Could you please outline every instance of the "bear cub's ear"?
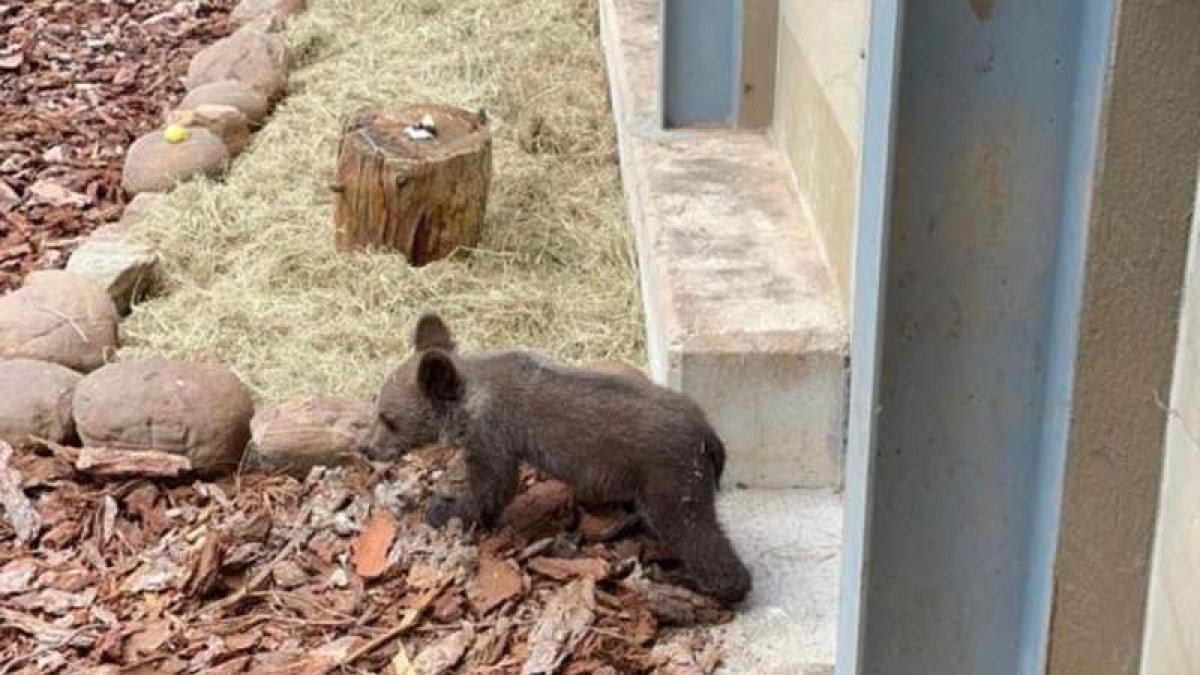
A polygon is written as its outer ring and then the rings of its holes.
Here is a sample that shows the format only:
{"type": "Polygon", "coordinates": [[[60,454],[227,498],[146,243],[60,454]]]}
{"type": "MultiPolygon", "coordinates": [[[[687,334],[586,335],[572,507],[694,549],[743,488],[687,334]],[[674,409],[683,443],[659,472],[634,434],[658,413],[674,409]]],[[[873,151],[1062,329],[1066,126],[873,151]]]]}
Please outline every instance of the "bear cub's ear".
{"type": "Polygon", "coordinates": [[[418,351],[429,349],[441,349],[445,351],[454,351],[456,347],[454,340],[449,328],[437,314],[428,313],[421,316],[417,323],[414,335],[414,348],[418,351]]]}
{"type": "Polygon", "coordinates": [[[434,348],[423,353],[419,363],[417,376],[419,387],[426,397],[436,402],[456,402],[462,398],[465,387],[463,376],[452,356],[443,350],[434,348]]]}

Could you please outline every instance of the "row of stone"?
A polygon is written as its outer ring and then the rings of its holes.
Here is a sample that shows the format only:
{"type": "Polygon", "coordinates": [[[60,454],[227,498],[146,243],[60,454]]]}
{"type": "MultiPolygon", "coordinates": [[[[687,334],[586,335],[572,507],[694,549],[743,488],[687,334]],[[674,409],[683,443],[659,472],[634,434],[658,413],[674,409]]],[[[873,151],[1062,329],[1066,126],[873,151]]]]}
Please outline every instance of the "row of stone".
{"type": "Polygon", "coordinates": [[[152,449],[188,456],[197,471],[214,474],[238,467],[252,426],[255,430],[249,462],[260,466],[301,471],[317,463],[333,463],[359,444],[373,413],[367,404],[329,398],[299,399],[265,407],[255,416],[249,390],[226,366],[157,360],[108,363],[119,347],[117,307],[104,289],[89,279],[67,271],[49,270],[32,273],[21,288],[0,298],[0,439],[18,448],[40,439],[122,449],[152,449]]]}
{"type": "MultiPolygon", "coordinates": [[[[153,249],[128,237],[129,229],[151,209],[154,201],[178,182],[200,175],[218,176],[226,170],[231,160],[248,146],[251,130],[261,127],[286,88],[290,58],[284,41],[275,34],[287,18],[306,9],[307,0],[244,0],[232,11],[232,21],[241,26],[234,34],[207,47],[193,58],[184,84],[190,92],[165,118],[167,129],[184,128],[186,137],[170,142],[164,129],[138,138],[128,150],[123,171],[123,187],[134,196],[119,222],[99,227],[71,256],[66,269],[96,282],[109,293],[119,314],[126,315],[137,300],[152,294],[159,288],[158,255],[153,249]]],[[[0,314],[0,336],[6,319],[0,314]]],[[[0,358],[4,352],[4,341],[0,338],[0,358]]]]}
{"type": "Polygon", "coordinates": [[[66,270],[42,270],[30,274],[19,289],[0,297],[0,360],[18,358],[38,360],[86,373],[98,368],[111,358],[119,347],[118,323],[121,315],[128,313],[131,304],[151,291],[159,282],[157,253],[149,247],[125,239],[124,234],[133,223],[143,217],[161,195],[141,195],[128,205],[120,222],[102,227],[91,235],[86,243],[72,255],[66,270]]]}
{"type": "MultiPolygon", "coordinates": [[[[134,196],[119,222],[102,226],[74,251],[66,270],[96,282],[110,295],[120,316],[128,313],[135,302],[154,293],[159,288],[158,255],[153,249],[128,237],[131,227],[153,209],[153,203],[178,182],[199,175],[219,175],[249,143],[251,130],[261,126],[286,87],[289,59],[285,44],[273,31],[280,29],[287,18],[306,9],[307,0],[243,0],[230,15],[239,30],[198,53],[190,64],[185,84],[189,91],[180,104],[166,115],[165,124],[187,129],[186,138],[174,144],[167,141],[162,130],[141,137],[128,149],[123,174],[123,187],[134,196]]],[[[0,301],[0,357],[14,350],[12,342],[54,324],[54,314],[77,319],[76,312],[88,304],[86,291],[78,298],[56,298],[47,304],[42,297],[49,293],[56,295],[70,283],[56,280],[57,291],[44,290],[24,293],[50,309],[51,316],[33,316],[23,319],[7,316],[0,301]]],[[[68,345],[67,351],[84,350],[94,354],[110,346],[105,340],[88,346],[68,345]]],[[[69,354],[61,359],[46,359],[79,369],[69,354]]],[[[19,296],[6,304],[27,307],[26,297],[19,296]]],[[[103,315],[93,320],[107,324],[103,315]]]]}
{"type": "MultiPolygon", "coordinates": [[[[306,0],[242,0],[232,15],[240,30],[195,55],[184,82],[190,93],[167,117],[168,130],[185,130],[169,140],[161,130],[137,140],[127,153],[122,185],[134,196],[119,222],[98,229],[72,254],[66,269],[31,273],[21,288],[0,298],[0,432],[0,439],[18,447],[40,438],[55,442],[77,442],[120,449],[152,449],[186,455],[202,473],[226,471],[240,462],[250,434],[253,407],[248,389],[224,366],[155,360],[107,364],[119,347],[118,321],[136,301],[159,286],[157,252],[126,237],[130,228],[154,209],[154,202],[177,183],[200,174],[217,176],[248,143],[251,129],[261,125],[285,90],[290,62],[283,40],[275,34],[286,18],[306,8],[306,0]]],[[[319,451],[326,461],[358,443],[354,434],[364,429],[371,413],[365,405],[323,398],[298,400],[264,408],[255,419],[255,462],[289,468],[272,458],[319,451]]]]}
{"type": "Polygon", "coordinates": [[[117,324],[119,315],[127,314],[132,304],[158,287],[158,255],[153,249],[128,239],[129,228],[152,211],[162,192],[194,174],[176,171],[172,163],[194,162],[206,156],[205,145],[216,139],[223,170],[229,158],[247,146],[250,126],[260,126],[286,87],[288,61],[286,45],[274,32],[289,17],[306,8],[306,0],[243,0],[231,14],[241,29],[198,53],[191,63],[185,83],[190,92],[176,110],[168,113],[167,122],[194,129],[188,139],[168,146],[165,156],[147,156],[144,149],[165,140],[160,132],[141,138],[129,148],[123,180],[134,196],[119,222],[99,228],[70,256],[66,271],[44,271],[31,274],[19,290],[0,298],[0,359],[18,357],[41,359],[85,373],[102,365],[118,347],[117,324]]]}
{"type": "Polygon", "coordinates": [[[243,0],[231,15],[234,22],[241,25],[236,32],[198,52],[191,61],[184,83],[188,93],[178,107],[165,115],[166,128],[139,137],[127,151],[122,175],[123,186],[128,193],[165,192],[179,182],[198,176],[218,177],[226,171],[231,161],[247,147],[252,129],[260,127],[273,106],[284,93],[291,64],[290,54],[282,38],[274,34],[288,17],[305,9],[307,0],[243,0]]]}
{"type": "Polygon", "coordinates": [[[275,469],[303,476],[312,466],[340,463],[353,455],[367,434],[373,413],[369,404],[329,397],[302,397],[266,405],[255,411],[249,390],[233,372],[223,365],[154,359],[110,363],[85,376],[61,365],[28,359],[0,361],[0,391],[11,392],[0,399],[0,440],[18,448],[47,441],[129,451],[155,450],[188,457],[195,472],[208,475],[229,473],[240,466],[275,469]]]}
{"type": "MultiPolygon", "coordinates": [[[[241,467],[275,470],[303,477],[313,466],[342,464],[354,457],[369,432],[375,412],[369,403],[325,396],[296,397],[254,408],[250,391],[232,370],[223,365],[151,359],[110,363],[85,376],[58,364],[26,359],[0,360],[0,390],[10,394],[0,398],[0,440],[18,449],[46,441],[128,451],[155,451],[187,456],[194,471],[206,475],[225,474],[241,467]]],[[[643,372],[621,361],[600,361],[588,365],[592,370],[645,381],[643,372]]]]}

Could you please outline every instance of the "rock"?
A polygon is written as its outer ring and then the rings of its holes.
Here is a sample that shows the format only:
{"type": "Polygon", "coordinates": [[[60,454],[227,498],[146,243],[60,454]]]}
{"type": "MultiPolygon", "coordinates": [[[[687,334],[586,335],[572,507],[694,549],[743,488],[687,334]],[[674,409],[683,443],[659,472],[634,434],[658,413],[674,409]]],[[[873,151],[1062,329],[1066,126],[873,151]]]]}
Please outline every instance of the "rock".
{"type": "Polygon", "coordinates": [[[122,185],[126,191],[135,194],[145,192],[165,192],[179,182],[198,176],[218,177],[226,170],[230,157],[225,145],[220,138],[205,129],[196,128],[190,130],[190,137],[182,143],[169,143],[160,131],[151,132],[137,139],[128,149],[123,170],[122,185]]]}
{"type": "Polygon", "coordinates": [[[281,96],[286,86],[290,58],[285,44],[279,36],[253,31],[237,31],[232,35],[216,42],[198,53],[191,61],[184,84],[190,91],[208,83],[226,80],[237,80],[259,92],[271,102],[281,96]]]}
{"type": "Polygon", "coordinates": [[[0,359],[26,358],[56,363],[78,371],[87,372],[102,366],[107,355],[118,347],[117,314],[116,308],[103,288],[94,282],[79,275],[61,270],[43,270],[29,275],[22,288],[0,298],[0,359]]]}
{"type": "Polygon", "coordinates": [[[177,125],[189,128],[203,128],[220,138],[224,143],[231,158],[240,154],[249,143],[250,133],[248,119],[236,108],[231,106],[205,104],[186,110],[172,110],[166,116],[166,125],[177,125]]]}
{"type": "Polygon", "coordinates": [[[265,96],[249,86],[237,80],[221,80],[199,86],[189,92],[178,106],[178,110],[189,110],[205,105],[227,105],[240,110],[251,126],[259,126],[264,122],[270,111],[270,104],[265,96]]]}
{"type": "Polygon", "coordinates": [[[230,17],[235,25],[242,26],[250,24],[261,25],[259,22],[265,19],[267,23],[264,25],[271,30],[279,30],[287,18],[303,11],[307,8],[307,0],[242,0],[233,10],[230,17]]]}
{"type": "Polygon", "coordinates": [[[152,192],[146,192],[135,195],[131,201],[126,205],[119,222],[121,227],[127,230],[135,226],[147,218],[157,204],[163,203],[167,199],[166,195],[152,192]]]}
{"type": "Polygon", "coordinates": [[[641,381],[646,382],[650,381],[647,375],[640,369],[622,360],[610,359],[591,362],[585,365],[585,368],[607,374],[622,376],[641,381]]]}
{"type": "Polygon", "coordinates": [[[90,279],[104,288],[121,315],[128,314],[133,304],[153,294],[158,286],[159,257],[156,251],[149,246],[135,241],[128,237],[128,226],[119,223],[106,225],[93,232],[81,246],[71,255],[66,267],[68,271],[90,279]]]}
{"type": "Polygon", "coordinates": [[[77,432],[85,445],[123,450],[154,450],[187,456],[194,470],[202,474],[224,473],[236,469],[250,436],[249,423],[254,409],[249,391],[232,371],[221,365],[151,359],[110,364],[86,377],[77,387],[74,398],[74,412],[77,432]]]}
{"type": "Polygon", "coordinates": [[[279,32],[283,30],[286,22],[286,18],[278,15],[267,14],[254,19],[238,28],[236,32],[247,31],[252,31],[266,34],[279,32]]]}
{"type": "Polygon", "coordinates": [[[292,399],[264,407],[255,414],[251,423],[252,443],[248,460],[256,466],[284,471],[299,477],[304,477],[313,466],[342,464],[354,453],[364,440],[370,428],[374,413],[372,406],[366,403],[319,396],[292,399]]]}
{"type": "Polygon", "coordinates": [[[66,443],[74,434],[72,411],[72,397],[81,375],[61,365],[27,359],[0,361],[0,391],[5,392],[0,398],[0,439],[19,449],[31,444],[30,437],[38,437],[58,443],[66,443]]]}

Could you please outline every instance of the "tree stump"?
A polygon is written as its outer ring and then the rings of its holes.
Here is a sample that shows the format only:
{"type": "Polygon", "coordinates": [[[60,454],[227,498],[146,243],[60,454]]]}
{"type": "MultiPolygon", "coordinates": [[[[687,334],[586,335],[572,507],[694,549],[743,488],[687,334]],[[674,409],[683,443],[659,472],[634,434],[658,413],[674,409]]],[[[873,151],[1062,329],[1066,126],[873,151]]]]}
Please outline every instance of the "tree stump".
{"type": "Polygon", "coordinates": [[[382,248],[402,252],[411,265],[418,266],[446,257],[457,248],[477,245],[485,210],[491,175],[491,137],[483,115],[447,106],[425,105],[394,111],[367,109],[355,114],[343,129],[337,169],[335,219],[337,249],[343,251],[382,248]],[[433,135],[419,132],[423,120],[433,119],[433,135]]]}

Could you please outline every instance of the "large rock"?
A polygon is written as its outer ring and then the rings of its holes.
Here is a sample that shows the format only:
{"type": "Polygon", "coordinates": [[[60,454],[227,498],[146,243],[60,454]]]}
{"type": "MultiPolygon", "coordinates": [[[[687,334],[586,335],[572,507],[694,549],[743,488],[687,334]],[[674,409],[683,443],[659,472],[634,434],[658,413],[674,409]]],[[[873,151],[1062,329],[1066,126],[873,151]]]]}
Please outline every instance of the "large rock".
{"type": "Polygon", "coordinates": [[[198,176],[218,177],[225,172],[230,159],[229,152],[220,138],[205,129],[194,128],[189,130],[189,138],[183,142],[171,143],[166,140],[162,131],[151,132],[137,139],[128,149],[123,170],[122,184],[127,193],[166,192],[179,182],[198,176]]]}
{"type": "Polygon", "coordinates": [[[72,397],[81,375],[58,364],[25,359],[0,361],[0,427],[0,439],[19,449],[31,443],[31,437],[43,438],[58,443],[68,442],[75,434],[72,412],[72,397]]]}
{"type": "Polygon", "coordinates": [[[128,314],[133,304],[153,294],[158,287],[159,273],[159,257],[156,251],[149,246],[133,240],[128,235],[128,226],[122,223],[105,225],[93,232],[82,245],[73,252],[66,266],[66,270],[92,280],[105,289],[120,314],[128,314]]]}
{"type": "Polygon", "coordinates": [[[112,363],[86,377],[77,387],[74,398],[74,413],[77,432],[85,445],[126,450],[154,450],[183,455],[190,459],[195,470],[205,474],[227,473],[237,468],[250,436],[249,423],[254,411],[249,391],[231,370],[219,364],[197,364],[157,359],[112,363]]]}
{"type": "Polygon", "coordinates": [[[279,36],[251,30],[242,30],[214,43],[195,55],[191,61],[184,85],[191,90],[210,83],[225,80],[237,80],[251,87],[269,100],[274,100],[281,96],[286,86],[290,58],[285,44],[279,36]]]}
{"type": "Polygon", "coordinates": [[[126,204],[118,225],[127,230],[146,220],[156,205],[164,202],[167,198],[165,194],[150,192],[138,193],[126,204]]]}
{"type": "Polygon", "coordinates": [[[220,138],[224,143],[231,158],[240,154],[248,145],[250,138],[249,121],[237,108],[226,105],[201,105],[187,110],[178,109],[169,112],[166,117],[166,125],[176,125],[192,129],[199,128],[205,129],[220,138]]]}
{"type": "Polygon", "coordinates": [[[264,407],[256,413],[251,423],[252,443],[248,461],[258,467],[275,469],[300,476],[305,475],[313,466],[344,464],[357,450],[364,441],[371,425],[374,413],[373,407],[367,403],[317,396],[292,399],[264,407]]]}
{"type": "Polygon", "coordinates": [[[242,0],[234,9],[230,16],[235,25],[243,26],[250,24],[258,25],[270,30],[279,30],[287,18],[303,11],[307,8],[307,0],[242,0]]]}
{"type": "Polygon", "coordinates": [[[101,367],[108,355],[118,348],[117,309],[103,287],[86,278],[63,270],[45,270],[28,275],[23,287],[0,298],[0,359],[27,358],[56,363],[75,370],[86,372],[101,367]]]}
{"type": "Polygon", "coordinates": [[[237,80],[220,80],[199,86],[191,90],[179,104],[178,110],[190,110],[206,105],[225,105],[233,107],[241,112],[252,126],[259,126],[264,122],[270,111],[270,103],[265,96],[249,86],[237,80]]]}

